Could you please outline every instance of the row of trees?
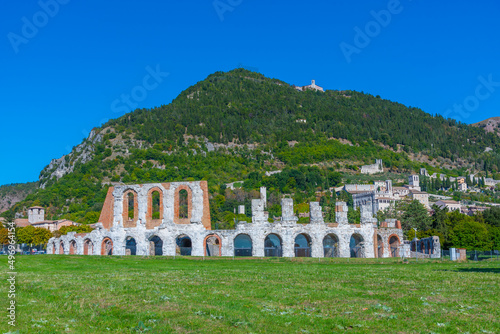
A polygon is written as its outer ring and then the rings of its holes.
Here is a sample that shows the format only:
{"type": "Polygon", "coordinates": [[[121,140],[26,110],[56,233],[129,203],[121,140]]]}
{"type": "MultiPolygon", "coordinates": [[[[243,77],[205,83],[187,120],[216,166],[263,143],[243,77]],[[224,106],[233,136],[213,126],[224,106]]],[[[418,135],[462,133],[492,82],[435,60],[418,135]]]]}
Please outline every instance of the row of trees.
{"type": "Polygon", "coordinates": [[[404,231],[408,239],[412,239],[416,236],[413,228],[417,228],[417,237],[420,238],[431,236],[439,236],[443,248],[447,249],[451,247],[465,248],[475,250],[485,250],[500,249],[500,208],[493,207],[481,213],[471,216],[456,211],[448,212],[448,208],[441,208],[435,205],[432,207],[433,213],[429,216],[427,209],[419,202],[415,200],[413,201],[402,201],[398,202],[395,208],[390,209],[378,213],[378,220],[382,221],[388,218],[395,218],[400,220],[404,231]]]}
{"type": "MultiPolygon", "coordinates": [[[[32,244],[36,245],[41,244],[47,244],[48,240],[53,237],[59,237],[68,233],[68,232],[87,233],[92,231],[89,225],[75,226],[63,226],[60,230],[52,232],[44,228],[40,228],[29,225],[30,226],[16,228],[16,240],[18,244],[32,244]]],[[[4,245],[9,243],[8,237],[8,233],[7,229],[4,225],[0,223],[0,245],[4,245]]]]}

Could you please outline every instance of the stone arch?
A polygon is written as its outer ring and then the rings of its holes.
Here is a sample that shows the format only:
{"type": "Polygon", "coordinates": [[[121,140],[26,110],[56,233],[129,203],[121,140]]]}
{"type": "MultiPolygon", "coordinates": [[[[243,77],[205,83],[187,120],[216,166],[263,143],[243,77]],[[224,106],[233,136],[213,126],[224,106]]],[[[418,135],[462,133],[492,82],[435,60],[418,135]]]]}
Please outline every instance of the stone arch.
{"type": "Polygon", "coordinates": [[[113,242],[111,238],[107,237],[106,237],[102,240],[101,247],[101,255],[113,255],[113,242]]]}
{"type": "Polygon", "coordinates": [[[204,242],[204,251],[205,256],[221,256],[222,241],[220,237],[216,234],[210,234],[205,237],[204,242]]]}
{"type": "Polygon", "coordinates": [[[307,234],[305,233],[301,233],[296,236],[294,242],[294,251],[295,257],[311,257],[311,251],[312,241],[311,237],[307,234]]]}
{"type": "Polygon", "coordinates": [[[191,256],[192,250],[192,242],[191,238],[187,235],[186,234],[182,234],[178,236],[177,236],[175,240],[176,246],[176,255],[187,256],[191,256]]]}
{"type": "Polygon", "coordinates": [[[56,243],[54,240],[52,243],[52,254],[56,254],[57,248],[56,243]]]}
{"type": "Polygon", "coordinates": [[[69,253],[70,255],[74,255],[76,252],[77,245],[75,240],[71,240],[69,243],[69,253]]]}
{"type": "Polygon", "coordinates": [[[186,185],[181,185],[175,189],[174,198],[174,224],[190,224],[192,215],[192,191],[190,187],[186,185]],[[183,203],[181,203],[181,198],[182,200],[183,203]],[[184,195],[186,197],[184,200],[184,195]]]}
{"type": "Polygon", "coordinates": [[[123,215],[122,213],[123,220],[123,224],[124,228],[131,228],[136,227],[137,222],[138,218],[138,195],[136,191],[131,189],[127,189],[123,194],[123,215]]]}
{"type": "Polygon", "coordinates": [[[83,254],[86,255],[92,255],[93,253],[93,244],[91,240],[89,239],[85,239],[84,243],[84,247],[83,254]]]}
{"type": "Polygon", "coordinates": [[[136,255],[137,253],[137,244],[136,239],[130,236],[125,239],[125,255],[136,255]]]}
{"type": "Polygon", "coordinates": [[[400,255],[399,250],[400,244],[400,240],[398,236],[394,234],[390,236],[389,235],[389,239],[388,244],[389,242],[390,257],[399,257],[400,255]]]}
{"type": "Polygon", "coordinates": [[[252,256],[253,252],[253,243],[251,237],[247,234],[239,234],[234,238],[233,242],[234,246],[234,256],[252,256]]]}
{"type": "Polygon", "coordinates": [[[377,236],[377,257],[379,258],[383,258],[384,256],[384,245],[382,235],[381,237],[378,233],[377,236]]]}
{"type": "Polygon", "coordinates": [[[153,235],[153,236],[149,238],[149,242],[150,256],[159,256],[163,255],[163,241],[159,236],[155,235],[153,235]]]}
{"type": "Polygon", "coordinates": [[[339,257],[340,252],[339,251],[339,239],[337,235],[333,233],[330,233],[325,236],[323,240],[324,257],[339,257]]]}
{"type": "Polygon", "coordinates": [[[365,250],[364,243],[365,245],[364,239],[362,235],[358,233],[354,233],[351,235],[350,242],[350,257],[355,258],[364,258],[365,256],[365,250]]]}
{"type": "Polygon", "coordinates": [[[60,255],[64,254],[64,242],[62,241],[60,241],[59,250],[59,254],[62,254],[60,255]]]}
{"type": "Polygon", "coordinates": [[[278,234],[270,233],[265,237],[264,242],[264,252],[266,257],[282,257],[282,252],[283,244],[282,239],[278,234]]]}
{"type": "Polygon", "coordinates": [[[147,214],[146,219],[147,229],[152,229],[162,224],[163,218],[163,214],[164,208],[163,197],[164,195],[162,190],[158,187],[153,187],[148,191],[147,198],[147,214]]]}

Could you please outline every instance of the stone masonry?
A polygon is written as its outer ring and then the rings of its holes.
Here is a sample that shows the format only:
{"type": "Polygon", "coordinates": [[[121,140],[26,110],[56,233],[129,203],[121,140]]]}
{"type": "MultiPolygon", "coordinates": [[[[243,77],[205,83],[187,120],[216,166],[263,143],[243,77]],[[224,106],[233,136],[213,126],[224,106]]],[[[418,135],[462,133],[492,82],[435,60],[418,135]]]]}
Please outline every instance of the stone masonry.
{"type": "Polygon", "coordinates": [[[261,198],[252,200],[252,223],[239,222],[234,230],[211,230],[211,224],[207,181],[115,186],[109,189],[101,214],[97,228],[90,233],[77,233],[71,232],[58,238],[50,238],[47,250],[48,254],[109,255],[151,255],[234,256],[238,254],[239,248],[236,241],[243,236],[251,241],[251,248],[246,250],[250,256],[263,257],[269,254],[268,249],[272,246],[279,250],[278,256],[289,257],[301,256],[324,257],[326,253],[341,257],[391,257],[390,251],[378,252],[381,248],[390,250],[389,237],[393,244],[402,244],[403,236],[401,228],[377,228],[377,221],[373,216],[371,208],[367,206],[361,206],[361,224],[349,224],[347,217],[347,205],[343,202],[336,202],[336,221],[329,223],[324,221],[321,207],[318,202],[310,202],[310,224],[299,224],[294,212],[293,200],[288,198],[282,199],[282,217],[280,221],[270,222],[266,207],[266,188],[261,189],[261,198]],[[298,251],[298,237],[307,240],[306,253],[302,248],[302,253],[298,251]],[[160,198],[155,207],[158,212],[153,218],[153,196],[155,192],[160,198]],[[187,203],[181,204],[180,194],[183,191],[187,192],[187,203]],[[180,217],[182,205],[187,206],[187,217],[180,217]],[[337,252],[326,252],[332,243],[336,245],[337,252]],[[278,245],[270,244],[270,237],[277,241],[278,245]]]}

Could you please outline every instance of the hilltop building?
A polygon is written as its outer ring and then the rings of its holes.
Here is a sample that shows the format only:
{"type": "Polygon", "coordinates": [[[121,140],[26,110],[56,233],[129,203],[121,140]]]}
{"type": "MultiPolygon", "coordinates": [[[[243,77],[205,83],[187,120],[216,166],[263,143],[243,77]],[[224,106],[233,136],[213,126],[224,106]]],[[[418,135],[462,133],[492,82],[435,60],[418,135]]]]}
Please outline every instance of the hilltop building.
{"type": "Polygon", "coordinates": [[[324,92],[324,90],[322,87],[318,86],[315,84],[315,80],[312,80],[311,83],[311,85],[303,86],[295,86],[296,89],[300,91],[302,91],[311,90],[324,92]]]}

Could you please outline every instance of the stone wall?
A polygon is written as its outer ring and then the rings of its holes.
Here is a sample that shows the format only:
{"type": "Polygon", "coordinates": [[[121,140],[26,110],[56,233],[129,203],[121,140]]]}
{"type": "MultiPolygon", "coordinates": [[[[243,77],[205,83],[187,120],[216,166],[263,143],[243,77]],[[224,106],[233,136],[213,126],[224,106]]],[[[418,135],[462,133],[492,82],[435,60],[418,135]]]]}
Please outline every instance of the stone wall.
{"type": "Polygon", "coordinates": [[[365,165],[361,167],[361,171],[359,171],[363,174],[372,174],[379,173],[383,172],[383,164],[381,159],[376,159],[376,160],[375,164],[369,165],[365,165]]]}
{"type": "MultiPolygon", "coordinates": [[[[207,241],[210,236],[215,236],[219,247],[218,256],[235,256],[235,240],[238,236],[245,235],[251,239],[251,256],[262,257],[266,256],[266,239],[273,234],[279,241],[279,254],[284,257],[295,257],[297,253],[296,238],[300,235],[308,241],[306,256],[324,257],[328,250],[324,246],[325,238],[336,240],[336,257],[352,257],[351,237],[356,237],[359,257],[377,258],[377,234],[381,235],[383,244],[389,250],[388,242],[392,234],[403,240],[402,230],[397,228],[377,230],[377,221],[373,216],[371,207],[361,206],[361,223],[356,225],[347,223],[347,205],[343,202],[336,202],[336,224],[326,224],[323,219],[322,209],[318,202],[310,202],[310,224],[299,224],[294,212],[293,199],[282,199],[282,220],[272,223],[268,221],[268,214],[265,210],[266,189],[261,189],[261,199],[252,199],[252,223],[239,222],[234,230],[211,230],[207,183],[202,182],[179,182],[175,183],[119,186],[110,191],[101,217],[113,217],[111,224],[100,222],[95,230],[86,234],[69,233],[59,238],[50,238],[47,250],[48,254],[115,255],[124,255],[133,254],[147,256],[151,254],[174,256],[188,250],[191,256],[207,256],[207,241]],[[124,195],[130,191],[137,194],[136,224],[131,227],[124,226],[124,195]],[[153,191],[160,191],[162,216],[160,225],[151,227],[147,222],[151,213],[149,197],[153,191]],[[190,215],[188,224],[176,218],[178,202],[177,192],[181,189],[190,189],[188,205],[190,215]],[[181,238],[189,238],[191,247],[180,246],[181,238]]],[[[390,252],[385,252],[384,257],[390,256],[390,252]]]]}

